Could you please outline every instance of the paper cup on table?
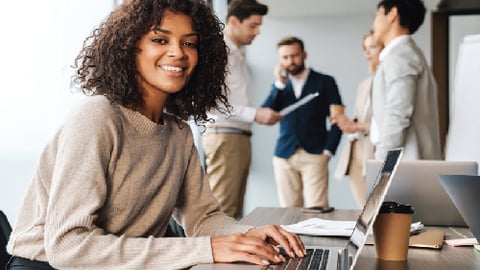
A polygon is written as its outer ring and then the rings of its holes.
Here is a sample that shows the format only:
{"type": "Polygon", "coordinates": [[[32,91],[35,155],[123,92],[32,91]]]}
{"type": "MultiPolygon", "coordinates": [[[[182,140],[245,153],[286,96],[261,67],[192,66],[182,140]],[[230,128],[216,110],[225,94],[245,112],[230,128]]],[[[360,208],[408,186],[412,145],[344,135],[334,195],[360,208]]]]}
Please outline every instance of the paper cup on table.
{"type": "Polygon", "coordinates": [[[384,202],[373,226],[373,229],[376,253],[378,258],[382,260],[393,261],[406,261],[408,256],[408,252],[410,232],[410,228],[414,211],[410,205],[404,205],[393,202],[384,202]]]}
{"type": "Polygon", "coordinates": [[[330,117],[332,124],[336,122],[336,120],[335,118],[339,115],[340,115],[344,114],[345,108],[345,106],[340,104],[333,104],[329,106],[330,112],[330,117]]]}

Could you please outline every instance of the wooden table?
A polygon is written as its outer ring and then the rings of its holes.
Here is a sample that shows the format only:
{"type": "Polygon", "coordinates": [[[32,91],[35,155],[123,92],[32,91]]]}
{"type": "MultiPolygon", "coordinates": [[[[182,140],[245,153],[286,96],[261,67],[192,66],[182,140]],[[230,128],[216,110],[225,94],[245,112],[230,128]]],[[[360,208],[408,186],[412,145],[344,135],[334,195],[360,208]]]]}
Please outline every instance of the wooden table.
{"type": "MultiPolygon", "coordinates": [[[[475,251],[473,247],[452,247],[445,244],[441,250],[428,249],[424,248],[409,248],[408,261],[404,262],[389,262],[378,260],[375,253],[374,247],[370,245],[366,245],[362,251],[355,268],[359,270],[367,270],[371,269],[380,270],[417,270],[427,270],[431,269],[440,270],[476,270],[480,269],[480,252],[475,251]]],[[[245,224],[251,224],[257,226],[269,224],[292,224],[305,219],[313,217],[318,217],[326,219],[343,220],[355,220],[359,214],[359,210],[335,210],[334,212],[323,214],[312,214],[302,213],[301,208],[282,208],[258,207],[240,221],[245,224]]],[[[305,245],[323,245],[344,247],[348,240],[347,238],[335,237],[322,237],[302,236],[305,245]]],[[[438,229],[445,231],[445,239],[454,239],[464,237],[474,237],[468,228],[434,227],[427,227],[438,229]]]]}

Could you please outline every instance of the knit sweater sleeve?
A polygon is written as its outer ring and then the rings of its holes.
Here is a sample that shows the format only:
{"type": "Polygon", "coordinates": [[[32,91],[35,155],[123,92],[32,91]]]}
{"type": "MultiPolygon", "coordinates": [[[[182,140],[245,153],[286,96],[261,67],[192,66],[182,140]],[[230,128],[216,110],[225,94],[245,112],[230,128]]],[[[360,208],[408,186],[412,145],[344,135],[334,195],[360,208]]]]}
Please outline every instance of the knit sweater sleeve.
{"type": "MultiPolygon", "coordinates": [[[[106,201],[108,180],[106,176],[109,170],[114,170],[110,157],[115,154],[114,146],[121,139],[119,121],[114,117],[99,113],[93,113],[97,108],[83,108],[81,112],[74,114],[56,138],[56,146],[48,150],[56,153],[45,156],[56,158],[53,160],[43,159],[46,166],[54,166],[53,171],[48,173],[52,179],[46,212],[44,231],[45,250],[49,264],[59,269],[178,269],[201,263],[209,263],[213,261],[209,236],[179,238],[168,238],[148,236],[142,237],[130,237],[123,234],[118,235],[109,233],[95,223],[98,213],[106,201]]],[[[204,219],[201,214],[186,220],[190,229],[190,223],[196,225],[192,227],[200,228],[197,234],[206,235],[214,231],[214,223],[227,224],[235,224],[216,211],[215,207],[204,206],[212,212],[204,219]],[[194,219],[201,218],[200,222],[194,219]]],[[[194,207],[194,199],[205,200],[209,206],[213,200],[207,195],[203,195],[206,191],[205,181],[202,180],[199,191],[185,200],[189,206],[185,208],[185,216],[191,214],[198,208],[194,207]]],[[[198,171],[189,168],[187,176],[186,188],[190,194],[195,185],[191,184],[198,171]]],[[[37,177],[44,177],[41,166],[37,177]]]]}
{"type": "Polygon", "coordinates": [[[176,209],[174,212],[174,216],[183,226],[188,236],[211,235],[223,235],[235,233],[244,232],[253,227],[253,226],[239,224],[236,220],[232,218],[220,211],[220,206],[213,194],[211,190],[208,182],[201,169],[199,158],[196,148],[193,146],[189,149],[190,160],[182,189],[179,195],[176,209]]]}

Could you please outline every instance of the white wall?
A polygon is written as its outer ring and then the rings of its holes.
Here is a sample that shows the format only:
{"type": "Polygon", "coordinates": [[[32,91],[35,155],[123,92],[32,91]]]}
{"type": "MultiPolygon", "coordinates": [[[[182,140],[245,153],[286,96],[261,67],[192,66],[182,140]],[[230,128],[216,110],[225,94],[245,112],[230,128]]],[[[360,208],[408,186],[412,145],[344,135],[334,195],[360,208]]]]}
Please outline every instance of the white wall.
{"type": "Polygon", "coordinates": [[[24,193],[32,175],[41,150],[62,120],[72,103],[76,102],[82,96],[72,94],[70,90],[70,77],[73,71],[69,68],[82,45],[83,40],[97,23],[107,15],[112,6],[112,1],[82,0],[51,0],[45,1],[28,0],[24,1],[6,1],[0,10],[0,31],[2,35],[2,41],[0,45],[0,75],[2,104],[0,110],[0,209],[5,212],[11,223],[15,222],[24,193]]]}
{"type": "Polygon", "coordinates": [[[480,163],[480,153],[471,149],[480,149],[480,144],[478,140],[480,136],[480,126],[467,120],[472,116],[476,116],[480,114],[480,109],[477,103],[471,101],[476,100],[480,100],[480,93],[479,89],[480,81],[480,33],[475,35],[470,35],[465,38],[459,49],[457,65],[455,71],[454,93],[452,94],[450,120],[450,125],[446,147],[446,160],[472,160],[480,163]]]}
{"type": "Polygon", "coordinates": [[[455,74],[457,67],[457,57],[459,50],[459,46],[464,37],[468,35],[476,34],[480,34],[480,15],[458,15],[456,16],[450,16],[449,21],[450,30],[449,45],[449,74],[450,82],[449,80],[450,98],[450,108],[453,108],[453,97],[455,89],[455,74]]]}

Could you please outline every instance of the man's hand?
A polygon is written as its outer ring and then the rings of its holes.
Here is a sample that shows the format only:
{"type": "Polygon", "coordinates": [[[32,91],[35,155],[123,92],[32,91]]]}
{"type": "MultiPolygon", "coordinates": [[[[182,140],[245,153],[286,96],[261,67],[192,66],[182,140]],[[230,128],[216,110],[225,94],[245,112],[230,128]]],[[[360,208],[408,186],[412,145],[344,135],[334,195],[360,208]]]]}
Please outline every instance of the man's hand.
{"type": "Polygon", "coordinates": [[[274,110],[270,108],[258,108],[255,115],[255,122],[265,125],[274,125],[284,117],[281,114],[274,110]]]}
{"type": "Polygon", "coordinates": [[[244,234],[238,234],[227,236],[216,236],[211,239],[213,258],[214,262],[231,262],[242,261],[262,265],[268,265],[270,262],[277,263],[285,262],[286,260],[279,252],[277,245],[280,244],[291,257],[304,257],[306,253],[304,245],[298,236],[290,233],[275,225],[269,225],[253,229],[244,234]]]}
{"type": "Polygon", "coordinates": [[[280,82],[280,83],[284,84],[287,82],[288,76],[287,78],[287,73],[286,69],[283,65],[279,64],[277,64],[274,69],[274,74],[276,81],[280,82]]]}

